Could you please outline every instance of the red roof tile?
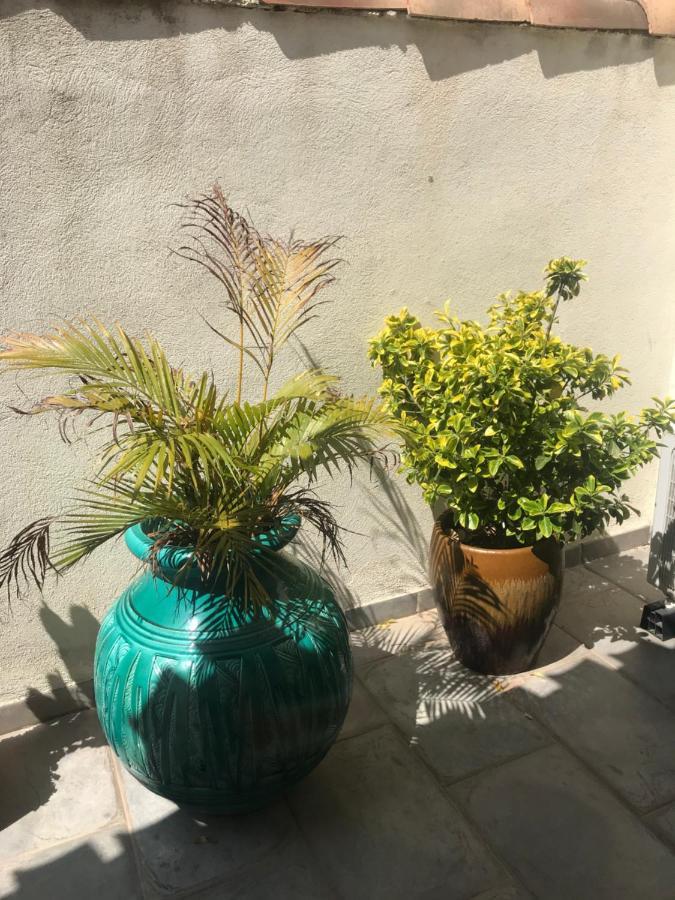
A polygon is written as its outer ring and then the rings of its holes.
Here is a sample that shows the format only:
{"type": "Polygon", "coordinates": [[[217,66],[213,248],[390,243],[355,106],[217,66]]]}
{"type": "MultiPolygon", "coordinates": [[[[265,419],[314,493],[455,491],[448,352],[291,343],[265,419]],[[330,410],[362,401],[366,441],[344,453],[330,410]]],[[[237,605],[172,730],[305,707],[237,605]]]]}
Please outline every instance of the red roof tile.
{"type": "Polygon", "coordinates": [[[274,5],[365,10],[407,10],[410,15],[464,20],[521,23],[543,26],[638,31],[648,32],[655,35],[675,35],[675,0],[262,0],[274,5]]]}

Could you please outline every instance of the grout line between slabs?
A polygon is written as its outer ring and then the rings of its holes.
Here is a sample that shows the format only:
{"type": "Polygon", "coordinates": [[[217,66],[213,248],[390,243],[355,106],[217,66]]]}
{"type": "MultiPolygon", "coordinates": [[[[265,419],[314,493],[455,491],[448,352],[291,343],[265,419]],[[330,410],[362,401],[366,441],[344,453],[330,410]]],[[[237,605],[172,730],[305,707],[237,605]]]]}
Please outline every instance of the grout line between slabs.
{"type": "MultiPolygon", "coordinates": [[[[446,789],[451,789],[461,784],[466,781],[481,777],[494,771],[504,766],[527,758],[543,751],[550,749],[558,744],[558,740],[552,740],[548,732],[544,735],[547,739],[546,742],[537,747],[527,751],[505,757],[497,762],[490,763],[479,769],[456,778],[439,778],[439,783],[446,789]]],[[[510,704],[521,713],[522,711],[514,704],[510,704]]],[[[538,726],[539,724],[538,720],[534,720],[538,726]]]]}
{"type": "Polygon", "coordinates": [[[73,843],[89,837],[93,837],[104,832],[109,831],[117,824],[124,825],[122,816],[118,815],[116,817],[99,827],[74,834],[64,839],[59,839],[51,842],[43,847],[37,848],[13,855],[4,860],[0,864],[0,871],[9,871],[18,863],[29,861],[35,857],[41,856],[56,848],[67,846],[73,843]]]}
{"type": "MultiPolygon", "coordinates": [[[[655,807],[641,810],[633,806],[601,772],[597,770],[574,750],[573,746],[564,738],[554,732],[547,724],[531,713],[533,718],[553,739],[557,743],[573,757],[592,779],[598,782],[609,791],[612,795],[635,819],[644,824],[643,817],[651,815],[655,810],[667,805],[675,800],[675,795],[671,796],[668,801],[655,807]]],[[[654,829],[648,829],[654,833],[654,829]]],[[[662,844],[663,840],[659,838],[662,844]]]]}
{"type": "MultiPolygon", "coordinates": [[[[361,682],[362,686],[374,703],[387,717],[389,727],[393,729],[398,738],[431,776],[444,799],[461,814],[474,837],[478,839],[479,845],[484,846],[512,880],[516,886],[531,894],[528,888],[510,864],[485,836],[483,830],[468,816],[446,788],[438,774],[415,745],[410,743],[410,738],[391,717],[387,710],[365,684],[361,682]]],[[[387,727],[386,723],[370,730],[375,731],[380,728],[387,727]]],[[[496,890],[502,887],[500,885],[493,888],[496,890]]],[[[539,747],[540,751],[547,748],[539,747]]]]}
{"type": "MultiPolygon", "coordinates": [[[[582,642],[563,625],[553,622],[559,628],[568,636],[577,642],[580,647],[584,647],[588,654],[601,665],[615,672],[646,696],[658,702],[667,712],[671,716],[675,715],[675,711],[669,702],[646,688],[644,684],[639,682],[627,671],[625,666],[621,662],[619,658],[603,654],[595,650],[595,645],[588,646],[586,643],[582,642]]],[[[635,646],[639,646],[638,642],[635,646]]],[[[629,650],[628,653],[633,652],[629,650]]]]}
{"type": "Polygon", "coordinates": [[[675,798],[668,801],[655,807],[648,812],[644,813],[644,816],[650,816],[658,814],[672,806],[675,808],[675,798]]]}
{"type": "MultiPolygon", "coordinates": [[[[466,777],[448,783],[442,780],[414,744],[410,744],[410,736],[403,731],[391,717],[386,708],[370,690],[364,681],[360,679],[362,686],[372,700],[384,713],[391,724],[430,773],[445,795],[450,798],[465,813],[464,806],[457,804],[449,789],[463,781],[478,777],[483,774],[550,748],[554,745],[558,745],[567,751],[590,777],[608,790],[633,819],[646,828],[659,843],[669,849],[670,845],[659,831],[643,818],[672,803],[675,797],[656,807],[641,811],[633,807],[600,772],[590,766],[583,758],[578,755],[569,743],[558,735],[534,714],[528,713],[541,729],[548,736],[550,743],[537,749],[488,766],[466,777]]],[[[595,652],[561,626],[557,626],[583,647],[603,666],[623,676],[621,668],[610,663],[606,658],[595,652]]],[[[497,858],[507,866],[508,872],[513,873],[510,865],[484,836],[484,832],[480,829],[472,818],[468,817],[481,840],[488,845],[497,858]]],[[[516,701],[509,699],[508,703],[526,714],[516,701]]],[[[516,882],[527,889],[520,879],[516,882]]],[[[640,688],[646,696],[653,696],[640,688]]],[[[504,696],[511,692],[505,691],[504,696]]],[[[519,686],[514,684],[514,689],[519,686]]]]}
{"type": "MultiPolygon", "coordinates": [[[[498,860],[517,887],[522,888],[531,898],[535,896],[516,867],[503,855],[501,850],[494,844],[489,834],[484,831],[482,826],[474,817],[467,806],[462,802],[461,798],[454,796],[447,787],[441,786],[443,793],[454,805],[468,823],[474,832],[479,835],[481,841],[488,849],[493,856],[498,860]]],[[[538,752],[548,748],[539,748],[538,752]]],[[[537,898],[537,900],[543,900],[543,898],[537,898]]]]}
{"type": "Polygon", "coordinates": [[[123,819],[129,839],[134,859],[135,869],[142,896],[148,900],[151,896],[146,888],[146,880],[144,877],[144,868],[134,835],[134,830],[130,812],[128,805],[125,791],[123,786],[120,768],[120,764],[109,746],[107,747],[111,762],[116,793],[122,810],[123,819]]]}
{"type": "MultiPolygon", "coordinates": [[[[644,605],[645,603],[649,602],[647,598],[639,594],[611,575],[604,572],[599,572],[592,568],[592,563],[583,562],[583,566],[594,575],[603,579],[639,601],[644,605]]],[[[598,562],[604,557],[602,557],[594,562],[598,562]]]]}
{"type": "MultiPolygon", "coordinates": [[[[311,844],[289,798],[289,788],[283,793],[283,799],[286,807],[290,815],[307,850],[311,867],[312,874],[319,882],[321,887],[330,891],[330,897],[334,900],[343,900],[343,896],[340,892],[334,885],[329,877],[323,872],[318,864],[318,860],[317,855],[313,853],[311,844]]],[[[354,735],[353,737],[362,736],[360,735],[354,735]]]]}

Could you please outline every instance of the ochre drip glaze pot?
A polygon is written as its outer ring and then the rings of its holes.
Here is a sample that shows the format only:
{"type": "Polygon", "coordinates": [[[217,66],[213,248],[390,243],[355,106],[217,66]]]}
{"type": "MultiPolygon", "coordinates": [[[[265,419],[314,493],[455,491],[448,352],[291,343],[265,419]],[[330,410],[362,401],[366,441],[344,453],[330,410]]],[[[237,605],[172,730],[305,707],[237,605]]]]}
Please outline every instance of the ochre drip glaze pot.
{"type": "Polygon", "coordinates": [[[533,546],[502,550],[485,549],[464,544],[455,536],[444,514],[434,524],[431,547],[431,576],[437,608],[450,643],[460,661],[470,669],[486,674],[510,674],[525,671],[533,667],[558,610],[562,584],[563,546],[552,540],[540,542],[533,546]]]}

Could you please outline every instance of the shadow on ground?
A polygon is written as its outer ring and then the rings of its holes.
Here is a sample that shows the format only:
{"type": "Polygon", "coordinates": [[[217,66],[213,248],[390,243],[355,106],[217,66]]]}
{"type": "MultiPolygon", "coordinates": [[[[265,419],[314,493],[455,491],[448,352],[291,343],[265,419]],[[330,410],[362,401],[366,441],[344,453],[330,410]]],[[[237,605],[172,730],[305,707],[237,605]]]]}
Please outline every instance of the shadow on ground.
{"type": "MultiPolygon", "coordinates": [[[[277,898],[369,900],[445,896],[450,882],[457,898],[492,897],[590,898],[664,900],[673,885],[675,857],[652,817],[675,797],[675,726],[669,701],[653,690],[654,666],[672,666],[673,648],[648,639],[637,627],[641,604],[638,589],[645,576],[641,561],[623,556],[621,574],[637,593],[614,592],[611,582],[585,569],[574,576],[586,594],[578,597],[574,579],[566,604],[588,603],[592,614],[555,628],[543,669],[505,679],[474,675],[455,662],[432,614],[368,630],[355,637],[356,686],[352,709],[341,738],[322,764],[271,811],[222,820],[177,808],[126,784],[128,803],[137,824],[133,839],[117,830],[107,850],[99,848],[97,835],[55,850],[53,858],[18,863],[12,897],[33,898],[80,896],[139,897],[132,840],[146,885],[161,895],[192,890],[204,892],[204,897],[277,898]],[[270,831],[270,815],[277,825],[262,858],[256,859],[256,836],[270,831]],[[483,841],[511,866],[509,872],[485,850],[483,841]]],[[[40,738],[46,770],[76,743],[65,739],[68,722],[60,719],[52,736],[40,738]]],[[[26,747],[0,743],[0,769],[4,772],[26,747]]],[[[49,773],[25,807],[35,808],[49,792],[49,773]]],[[[12,815],[21,813],[20,791],[12,815]]]]}
{"type": "Polygon", "coordinates": [[[101,747],[105,742],[101,734],[82,727],[76,714],[53,719],[47,725],[14,734],[0,740],[0,768],[2,783],[0,806],[0,832],[47,802],[57,789],[59,763],[69,752],[86,746],[101,747]]]}

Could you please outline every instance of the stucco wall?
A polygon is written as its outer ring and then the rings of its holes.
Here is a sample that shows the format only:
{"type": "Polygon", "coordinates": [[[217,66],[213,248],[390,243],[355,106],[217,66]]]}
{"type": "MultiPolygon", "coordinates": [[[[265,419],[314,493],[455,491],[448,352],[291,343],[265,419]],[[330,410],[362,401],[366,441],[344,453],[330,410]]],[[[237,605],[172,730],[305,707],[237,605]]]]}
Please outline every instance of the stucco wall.
{"type": "MultiPolygon", "coordinates": [[[[300,235],[344,234],[344,266],[322,318],[303,337],[318,362],[343,375],[349,390],[373,391],[378,381],[365,359],[366,342],[388,312],[407,304],[425,318],[450,295],[460,315],[478,317],[500,289],[536,286],[547,258],[564,253],[588,257],[591,279],[580,301],[563,309],[561,328],[564,336],[622,356],[635,381],[615,405],[635,408],[669,387],[673,355],[675,251],[675,41],[647,37],[407,20],[403,17],[283,13],[178,3],[60,3],[5,0],[0,8],[0,195],[2,327],[39,328],[59,316],[89,313],[124,321],[131,330],[151,328],[190,369],[208,365],[227,378],[229,360],[196,313],[219,320],[218,291],[203,275],[166,253],[176,241],[179,213],[168,205],[219,180],[233,202],[249,208],[258,224],[272,231],[294,226],[300,235]]],[[[37,596],[15,606],[0,628],[0,702],[56,684],[89,678],[96,621],[134,569],[122,548],[99,557],[48,589],[41,612],[37,596]]],[[[342,483],[328,488],[343,523],[363,535],[349,535],[346,587],[355,602],[366,603],[412,591],[424,584],[423,555],[431,518],[414,491],[397,481],[395,499],[365,478],[352,489],[342,483]]],[[[58,510],[86,469],[86,456],[57,442],[53,421],[17,419],[1,412],[0,540],[42,511],[58,510]]],[[[654,469],[630,485],[632,497],[648,516],[653,503],[654,469]]],[[[35,386],[5,378],[0,385],[3,405],[35,386]]],[[[286,371],[299,364],[290,353],[286,371]]]]}

